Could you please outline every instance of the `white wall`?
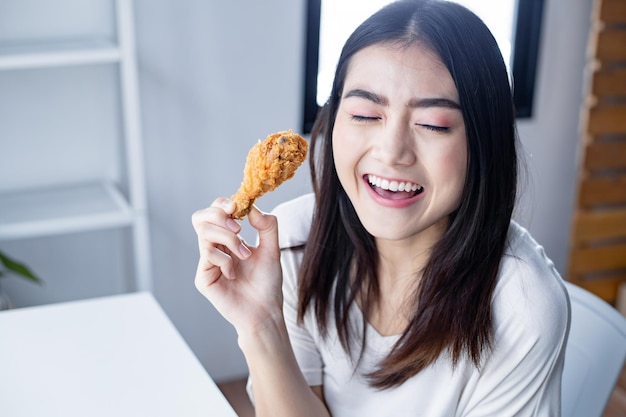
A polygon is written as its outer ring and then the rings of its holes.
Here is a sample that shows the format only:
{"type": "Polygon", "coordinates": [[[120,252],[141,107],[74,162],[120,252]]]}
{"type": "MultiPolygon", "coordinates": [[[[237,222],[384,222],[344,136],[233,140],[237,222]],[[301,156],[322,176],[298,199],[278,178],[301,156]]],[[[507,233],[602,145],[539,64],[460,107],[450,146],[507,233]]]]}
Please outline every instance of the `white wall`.
{"type": "Polygon", "coordinates": [[[578,175],[578,154],[581,137],[580,113],[587,81],[586,57],[593,0],[544,0],[544,20],[537,81],[534,113],[532,119],[518,122],[518,129],[525,155],[528,173],[527,184],[521,188],[521,202],[519,209],[521,222],[526,225],[538,242],[542,244],[562,275],[566,276],[569,251],[570,224],[576,198],[578,175]]]}
{"type": "MultiPolygon", "coordinates": [[[[158,0],[138,0],[136,6],[138,43],[151,232],[153,241],[153,260],[157,297],[192,348],[216,380],[240,376],[247,372],[243,358],[237,347],[234,331],[195,290],[193,280],[197,259],[197,243],[190,219],[193,212],[208,205],[218,196],[231,196],[240,185],[247,150],[258,140],[275,131],[300,128],[304,1],[283,0],[257,1],[188,0],[181,2],[158,0]]],[[[307,170],[301,169],[295,177],[278,190],[261,198],[257,203],[261,209],[269,210],[280,201],[310,189],[307,170]]],[[[248,229],[245,236],[255,241],[248,229]]]]}

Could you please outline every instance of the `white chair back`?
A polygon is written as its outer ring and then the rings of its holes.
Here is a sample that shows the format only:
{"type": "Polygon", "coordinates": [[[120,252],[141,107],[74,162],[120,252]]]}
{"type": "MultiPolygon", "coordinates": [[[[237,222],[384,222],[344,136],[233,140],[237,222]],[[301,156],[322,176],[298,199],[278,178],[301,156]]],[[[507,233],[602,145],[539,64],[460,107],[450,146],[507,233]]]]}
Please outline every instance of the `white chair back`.
{"type": "Polygon", "coordinates": [[[566,350],[562,384],[562,417],[601,417],[615,386],[624,365],[626,357],[626,318],[610,305],[590,292],[566,281],[566,287],[569,293],[571,302],[571,326],[566,350]]]}

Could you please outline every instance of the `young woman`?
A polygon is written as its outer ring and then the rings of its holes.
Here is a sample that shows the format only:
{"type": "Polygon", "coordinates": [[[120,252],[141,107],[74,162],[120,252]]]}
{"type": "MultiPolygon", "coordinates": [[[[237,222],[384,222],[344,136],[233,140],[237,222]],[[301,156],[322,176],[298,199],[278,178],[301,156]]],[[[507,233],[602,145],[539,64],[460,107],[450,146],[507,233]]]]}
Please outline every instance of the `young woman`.
{"type": "Polygon", "coordinates": [[[314,193],[281,205],[272,216],[253,209],[248,220],[259,232],[259,246],[253,247],[239,239],[240,226],[229,217],[234,208],[231,201],[219,197],[210,207],[194,214],[193,222],[199,238],[200,256],[195,285],[237,329],[239,345],[247,360],[257,416],[429,416],[560,416],[560,383],[569,322],[569,302],[561,279],[539,245],[511,219],[517,189],[517,162],[514,112],[506,68],[495,40],[480,19],[458,4],[433,0],[406,0],[390,4],[368,19],[349,38],[340,57],[330,98],[319,116],[311,140],[310,163],[314,193]]]}

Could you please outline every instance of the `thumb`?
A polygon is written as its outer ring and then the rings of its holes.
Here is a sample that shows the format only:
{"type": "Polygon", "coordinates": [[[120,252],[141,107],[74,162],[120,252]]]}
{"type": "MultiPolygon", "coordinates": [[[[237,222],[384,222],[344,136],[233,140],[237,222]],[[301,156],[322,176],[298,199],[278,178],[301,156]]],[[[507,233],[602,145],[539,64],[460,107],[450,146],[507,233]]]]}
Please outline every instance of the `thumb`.
{"type": "Polygon", "coordinates": [[[262,247],[274,248],[278,249],[278,224],[276,216],[261,211],[254,205],[253,205],[248,215],[249,221],[252,227],[253,227],[257,230],[259,237],[259,246],[262,247]]]}

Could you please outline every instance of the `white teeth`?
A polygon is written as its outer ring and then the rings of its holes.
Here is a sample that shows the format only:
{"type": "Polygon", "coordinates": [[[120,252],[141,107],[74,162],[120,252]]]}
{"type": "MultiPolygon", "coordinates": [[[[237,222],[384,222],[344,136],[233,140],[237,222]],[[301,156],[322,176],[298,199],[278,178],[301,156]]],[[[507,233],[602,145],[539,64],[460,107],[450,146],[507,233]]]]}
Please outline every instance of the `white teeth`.
{"type": "Polygon", "coordinates": [[[370,174],[367,177],[370,184],[380,188],[394,192],[399,191],[412,191],[414,192],[423,188],[419,185],[414,183],[409,182],[395,181],[391,181],[384,179],[380,178],[370,174]]]}

